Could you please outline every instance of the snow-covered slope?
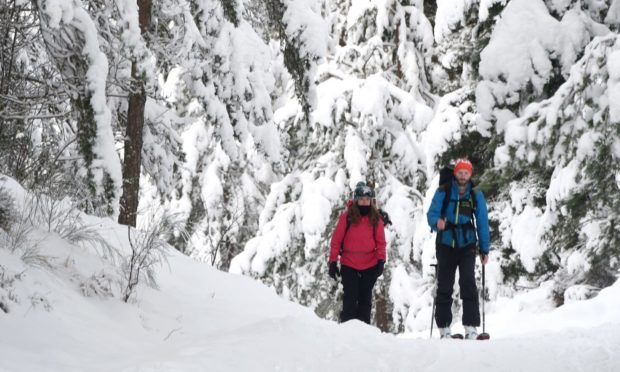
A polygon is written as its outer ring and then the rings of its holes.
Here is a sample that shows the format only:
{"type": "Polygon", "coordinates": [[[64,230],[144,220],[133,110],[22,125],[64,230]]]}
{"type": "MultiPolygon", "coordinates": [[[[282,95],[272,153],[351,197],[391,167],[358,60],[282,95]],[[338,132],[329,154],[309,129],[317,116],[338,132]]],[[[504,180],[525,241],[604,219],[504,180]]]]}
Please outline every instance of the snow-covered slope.
{"type": "MultiPolygon", "coordinates": [[[[535,307],[540,301],[535,290],[516,298],[497,301],[489,309],[486,326],[494,338],[490,342],[427,340],[428,333],[399,337],[380,333],[377,329],[355,321],[340,325],[319,318],[308,309],[282,299],[273,291],[253,279],[221,272],[170,249],[168,263],[158,269],[159,290],[140,285],[135,301],[125,304],[115,293],[116,268],[89,248],[73,246],[56,235],[35,230],[31,238],[38,237],[39,255],[47,257],[50,267],[25,263],[19,252],[0,247],[0,297],[7,305],[8,313],[0,312],[0,372],[37,371],[413,371],[475,370],[480,371],[620,371],[620,355],[616,352],[620,346],[620,283],[605,289],[593,300],[573,302],[554,310],[535,307]],[[110,279],[109,286],[100,284],[110,279]]],[[[91,226],[96,226],[103,237],[122,251],[126,245],[126,229],[110,221],[85,216],[91,226]]]]}

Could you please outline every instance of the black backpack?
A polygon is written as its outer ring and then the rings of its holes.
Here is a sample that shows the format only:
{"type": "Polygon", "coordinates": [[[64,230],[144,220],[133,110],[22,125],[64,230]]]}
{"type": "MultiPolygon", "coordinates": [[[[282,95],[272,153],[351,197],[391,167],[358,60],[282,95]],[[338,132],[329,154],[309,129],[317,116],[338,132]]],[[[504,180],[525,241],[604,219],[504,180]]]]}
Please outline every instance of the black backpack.
{"type": "Polygon", "coordinates": [[[444,166],[440,171],[439,186],[441,187],[445,187],[449,186],[449,185],[454,178],[454,166],[452,165],[447,165],[449,166],[444,166]]]}

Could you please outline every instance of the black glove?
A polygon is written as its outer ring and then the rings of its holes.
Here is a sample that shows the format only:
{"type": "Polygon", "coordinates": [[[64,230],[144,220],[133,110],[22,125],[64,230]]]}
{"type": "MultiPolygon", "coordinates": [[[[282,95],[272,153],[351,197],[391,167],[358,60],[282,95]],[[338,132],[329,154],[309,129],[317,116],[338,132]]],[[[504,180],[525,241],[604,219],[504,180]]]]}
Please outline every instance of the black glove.
{"type": "Polygon", "coordinates": [[[328,272],[330,277],[335,280],[339,280],[336,278],[340,276],[340,271],[337,265],[337,262],[330,262],[329,265],[329,272],[328,272]]]}
{"type": "Polygon", "coordinates": [[[384,269],[385,261],[383,260],[379,260],[376,266],[376,271],[377,277],[378,277],[382,276],[384,269]]]}
{"type": "Polygon", "coordinates": [[[485,253],[481,251],[479,254],[480,255],[481,263],[485,266],[488,261],[488,253],[485,253]]]}

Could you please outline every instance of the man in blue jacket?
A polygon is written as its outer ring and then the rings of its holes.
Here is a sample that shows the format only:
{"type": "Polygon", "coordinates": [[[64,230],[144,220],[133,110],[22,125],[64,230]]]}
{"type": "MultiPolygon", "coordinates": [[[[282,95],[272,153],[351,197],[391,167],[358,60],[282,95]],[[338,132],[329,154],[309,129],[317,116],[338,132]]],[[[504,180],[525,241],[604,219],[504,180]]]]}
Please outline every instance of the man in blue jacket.
{"type": "Polygon", "coordinates": [[[452,320],[451,307],[456,268],[459,268],[459,284],[461,297],[463,304],[463,316],[462,320],[465,330],[465,338],[474,339],[478,336],[476,328],[480,325],[480,317],[478,295],[474,272],[476,256],[479,253],[483,266],[487,263],[490,242],[487,206],[482,192],[473,189],[471,178],[473,171],[473,166],[469,160],[459,159],[455,165],[453,178],[450,182],[440,186],[434,196],[430,207],[427,213],[427,219],[432,231],[437,232],[436,253],[438,264],[438,286],[437,290],[435,320],[440,332],[441,338],[447,338],[451,336],[450,327],[452,320]]]}

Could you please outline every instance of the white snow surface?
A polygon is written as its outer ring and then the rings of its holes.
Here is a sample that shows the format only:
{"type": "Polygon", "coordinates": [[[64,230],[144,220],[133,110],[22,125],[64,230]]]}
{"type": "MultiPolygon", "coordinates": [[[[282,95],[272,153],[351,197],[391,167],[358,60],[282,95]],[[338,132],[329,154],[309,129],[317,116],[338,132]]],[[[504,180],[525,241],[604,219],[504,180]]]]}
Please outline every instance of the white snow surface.
{"type": "MultiPolygon", "coordinates": [[[[53,310],[24,307],[0,318],[0,326],[4,335],[0,342],[0,371],[199,371],[289,371],[293,370],[356,371],[442,371],[458,365],[460,369],[485,371],[548,370],[586,370],[611,371],[620,367],[620,357],[614,352],[620,344],[620,328],[617,310],[620,288],[618,284],[605,290],[594,300],[576,302],[550,312],[525,313],[520,309],[527,300],[505,303],[504,314],[488,317],[489,328],[496,331],[491,342],[469,342],[398,338],[356,321],[340,325],[319,319],[307,309],[282,300],[268,289],[248,278],[223,273],[175,253],[170,259],[170,268],[160,272],[161,291],[145,290],[137,304],[125,304],[115,299],[102,300],[85,298],[74,289],[69,281],[42,270],[30,271],[29,279],[49,296],[53,296],[53,310]]],[[[67,249],[64,254],[75,254],[75,249],[67,249]]],[[[6,256],[2,262],[11,262],[6,256]]]]}
{"type": "MultiPolygon", "coordinates": [[[[356,321],[340,324],[320,319],[308,309],[284,300],[272,290],[248,277],[221,272],[170,249],[167,264],[158,269],[158,290],[140,284],[135,300],[125,303],[119,300],[113,284],[108,296],[92,292],[95,276],[114,279],[118,275],[113,264],[103,259],[91,248],[72,245],[55,234],[35,229],[31,237],[39,242],[39,254],[47,257],[51,267],[29,265],[4,246],[0,246],[1,279],[20,274],[18,279],[0,289],[0,299],[6,302],[9,291],[8,313],[0,312],[0,372],[36,371],[329,371],[443,371],[452,369],[486,371],[612,371],[620,369],[620,356],[617,352],[620,342],[620,282],[603,290],[592,300],[579,300],[580,288],[574,288],[570,303],[555,309],[549,305],[547,284],[512,298],[500,298],[487,306],[486,326],[493,339],[487,342],[444,340],[428,339],[428,332],[395,336],[356,321]]],[[[85,221],[122,252],[127,253],[126,228],[108,220],[83,215],[85,221]]],[[[14,186],[16,195],[24,194],[20,187],[14,186]]]]}

